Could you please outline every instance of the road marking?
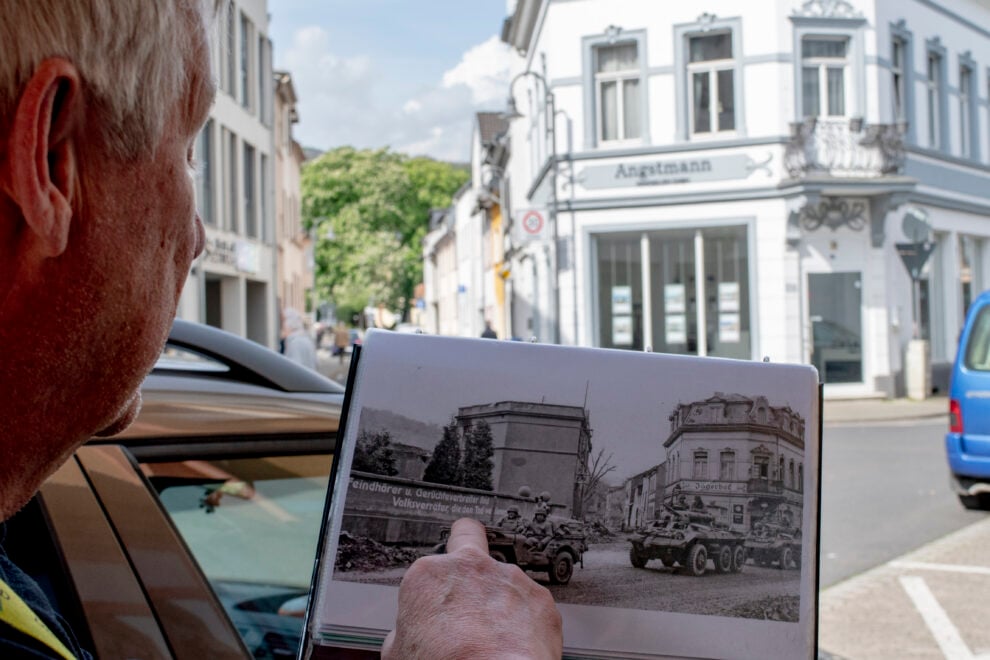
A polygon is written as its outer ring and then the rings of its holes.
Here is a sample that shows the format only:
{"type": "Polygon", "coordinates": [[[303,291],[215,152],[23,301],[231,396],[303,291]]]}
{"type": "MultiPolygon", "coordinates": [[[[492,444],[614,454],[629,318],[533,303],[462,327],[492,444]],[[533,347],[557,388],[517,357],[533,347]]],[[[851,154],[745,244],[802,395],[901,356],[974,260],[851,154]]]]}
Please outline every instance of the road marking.
{"type": "Polygon", "coordinates": [[[899,581],[921,615],[942,652],[944,657],[950,660],[975,660],[975,657],[963,640],[958,630],[938,602],[922,578],[913,576],[900,576],[899,581]]]}
{"type": "Polygon", "coordinates": [[[944,564],[921,562],[907,561],[894,561],[890,563],[890,566],[898,568],[916,570],[923,570],[947,572],[963,573],[983,575],[990,575],[990,568],[986,567],[944,564]]]}

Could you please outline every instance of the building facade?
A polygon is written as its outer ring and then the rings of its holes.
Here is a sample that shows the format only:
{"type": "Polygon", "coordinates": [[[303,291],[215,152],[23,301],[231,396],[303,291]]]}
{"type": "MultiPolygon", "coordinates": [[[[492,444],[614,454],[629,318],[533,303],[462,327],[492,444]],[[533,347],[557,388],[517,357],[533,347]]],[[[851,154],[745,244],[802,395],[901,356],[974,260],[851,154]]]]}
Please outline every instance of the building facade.
{"type": "Polygon", "coordinates": [[[429,232],[424,241],[424,328],[430,333],[474,337],[480,336],[487,320],[500,338],[510,338],[506,282],[509,274],[505,251],[505,228],[502,199],[506,189],[503,176],[508,156],[505,140],[507,123],[500,113],[480,112],[475,115],[472,134],[471,157],[471,180],[454,195],[450,208],[432,213],[429,232]]]}
{"type": "Polygon", "coordinates": [[[512,334],[580,345],[813,364],[821,372],[826,397],[893,396],[904,393],[906,348],[914,337],[929,341],[933,385],[944,387],[965,310],[990,273],[990,100],[990,3],[973,0],[784,0],[756,3],[710,0],[700,5],[672,5],[623,0],[520,0],[503,28],[503,40],[515,48],[511,95],[519,116],[510,126],[511,157],[505,174],[512,202],[506,225],[512,334]],[[545,227],[535,239],[519,240],[520,229],[541,218],[545,227]]]}
{"type": "Polygon", "coordinates": [[[278,309],[293,308],[301,312],[314,308],[310,299],[313,284],[313,267],[312,240],[302,226],[301,215],[301,166],[305,159],[301,146],[292,137],[292,126],[299,120],[296,108],[297,99],[291,76],[288,72],[275,72],[274,103],[274,171],[277,303],[278,309]]]}
{"type": "Polygon", "coordinates": [[[532,497],[547,492],[556,514],[578,518],[583,515],[584,486],[587,482],[588,459],[591,451],[591,431],[586,410],[582,407],[558,405],[535,402],[507,401],[459,408],[455,420],[463,438],[472,425],[484,420],[491,430],[494,453],[492,479],[493,491],[516,496],[521,488],[529,489],[532,497]]]}
{"type": "Polygon", "coordinates": [[[772,407],[765,398],[716,393],[707,400],[678,405],[670,417],[671,431],[664,444],[667,454],[665,462],[666,480],[662,487],[664,503],[668,505],[686,504],[714,514],[716,521],[740,531],[748,531],[757,520],[780,511],[789,511],[795,521],[800,523],[803,504],[805,420],[787,407],[772,407]]]}
{"type": "Polygon", "coordinates": [[[196,182],[197,206],[206,230],[206,249],[194,264],[179,304],[178,317],[219,327],[273,348],[278,343],[277,274],[274,238],[273,169],[273,126],[274,120],[272,54],[271,42],[267,36],[269,19],[266,0],[238,0],[228,3],[220,16],[212,47],[213,67],[219,90],[213,107],[195,146],[198,171],[196,182]]]}

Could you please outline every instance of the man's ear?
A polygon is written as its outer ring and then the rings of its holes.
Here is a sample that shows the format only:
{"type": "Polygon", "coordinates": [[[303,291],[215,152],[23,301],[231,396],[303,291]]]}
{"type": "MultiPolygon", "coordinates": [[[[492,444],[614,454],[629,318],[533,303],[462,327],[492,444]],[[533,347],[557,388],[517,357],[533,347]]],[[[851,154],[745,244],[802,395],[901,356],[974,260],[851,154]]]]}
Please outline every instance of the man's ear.
{"type": "Polygon", "coordinates": [[[66,248],[77,190],[77,130],[84,113],[81,78],[74,64],[62,58],[49,58],[39,64],[18,99],[9,134],[4,188],[20,209],[41,257],[59,256],[66,248]]]}

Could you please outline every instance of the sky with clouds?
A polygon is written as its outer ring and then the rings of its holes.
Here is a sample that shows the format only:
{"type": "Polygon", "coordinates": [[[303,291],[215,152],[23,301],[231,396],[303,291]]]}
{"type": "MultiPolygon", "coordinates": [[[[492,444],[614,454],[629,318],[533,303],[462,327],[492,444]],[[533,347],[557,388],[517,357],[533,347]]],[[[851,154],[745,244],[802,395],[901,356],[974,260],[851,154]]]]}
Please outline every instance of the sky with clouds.
{"type": "Polygon", "coordinates": [[[294,137],[305,147],[328,149],[344,145],[365,148],[387,147],[411,155],[426,155],[443,160],[463,162],[468,161],[473,115],[480,110],[503,110],[507,93],[509,49],[497,36],[513,0],[298,0],[269,0],[268,8],[271,18],[269,33],[274,45],[275,68],[291,72],[297,94],[300,122],[294,126],[294,137]]]}

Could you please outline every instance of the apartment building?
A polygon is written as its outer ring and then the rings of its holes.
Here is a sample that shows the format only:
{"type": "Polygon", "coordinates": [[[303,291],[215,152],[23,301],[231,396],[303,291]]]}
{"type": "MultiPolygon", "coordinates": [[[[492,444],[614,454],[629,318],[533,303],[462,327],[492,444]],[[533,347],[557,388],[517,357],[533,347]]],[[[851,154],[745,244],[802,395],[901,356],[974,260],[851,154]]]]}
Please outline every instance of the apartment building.
{"type": "Polygon", "coordinates": [[[277,277],[277,304],[279,309],[292,308],[302,312],[308,308],[307,299],[313,289],[313,258],[311,237],[303,228],[301,218],[301,168],[305,158],[301,146],[293,139],[292,127],[299,119],[296,107],[297,99],[290,72],[278,71],[275,75],[274,118],[274,152],[275,230],[277,277]]]}
{"type": "Polygon", "coordinates": [[[274,245],[273,166],[273,97],[272,46],[268,36],[267,0],[236,0],[228,4],[220,17],[212,48],[214,74],[219,86],[216,101],[196,145],[198,172],[196,181],[197,205],[206,229],[206,251],[194,264],[179,304],[178,317],[216,326],[274,348],[278,341],[278,310],[276,304],[276,253],[274,245]]]}
{"type": "Polygon", "coordinates": [[[711,0],[692,5],[619,0],[519,0],[501,35],[514,49],[509,161],[507,166],[506,259],[510,269],[508,316],[512,334],[579,345],[813,364],[819,369],[827,397],[894,396],[904,393],[906,356],[913,339],[928,340],[932,385],[944,388],[965,310],[990,274],[990,3],[982,0],[773,0],[745,3],[711,0]],[[516,241],[520,229],[540,219],[547,226],[540,240],[516,241]]]}

